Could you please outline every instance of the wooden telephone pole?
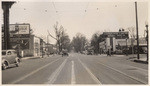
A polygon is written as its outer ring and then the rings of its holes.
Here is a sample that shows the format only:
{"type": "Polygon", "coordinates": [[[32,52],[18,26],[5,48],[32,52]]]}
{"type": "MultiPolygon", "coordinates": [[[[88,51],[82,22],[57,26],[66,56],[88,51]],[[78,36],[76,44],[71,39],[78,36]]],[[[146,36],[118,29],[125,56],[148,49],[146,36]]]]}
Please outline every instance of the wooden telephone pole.
{"type": "Polygon", "coordinates": [[[138,21],[137,8],[137,2],[135,2],[135,8],[136,20],[136,31],[137,43],[137,59],[141,58],[139,56],[139,42],[138,29],[138,21]]]}

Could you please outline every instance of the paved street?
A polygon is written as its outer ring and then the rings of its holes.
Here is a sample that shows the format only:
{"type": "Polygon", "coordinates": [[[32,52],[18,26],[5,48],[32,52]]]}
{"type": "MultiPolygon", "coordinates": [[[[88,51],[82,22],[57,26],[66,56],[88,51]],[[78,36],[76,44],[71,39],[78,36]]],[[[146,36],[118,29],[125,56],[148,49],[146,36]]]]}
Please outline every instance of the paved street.
{"type": "Polygon", "coordinates": [[[2,70],[2,83],[5,84],[147,84],[148,82],[148,64],[144,64],[132,62],[133,61],[128,60],[127,61],[128,57],[120,55],[116,56],[111,56],[111,57],[104,55],[86,55],[74,53],[72,53],[67,56],[61,57],[60,55],[56,55],[48,57],[35,59],[36,58],[22,60],[19,67],[12,67],[6,70],[2,70]]]}

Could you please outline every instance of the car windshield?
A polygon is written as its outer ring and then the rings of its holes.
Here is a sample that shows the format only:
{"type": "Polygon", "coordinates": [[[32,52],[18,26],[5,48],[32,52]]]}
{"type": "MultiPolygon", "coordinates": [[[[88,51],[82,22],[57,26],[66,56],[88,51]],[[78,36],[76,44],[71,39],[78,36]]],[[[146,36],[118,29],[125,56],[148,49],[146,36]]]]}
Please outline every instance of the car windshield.
{"type": "Polygon", "coordinates": [[[6,55],[6,52],[4,51],[2,51],[2,55],[6,55]]]}

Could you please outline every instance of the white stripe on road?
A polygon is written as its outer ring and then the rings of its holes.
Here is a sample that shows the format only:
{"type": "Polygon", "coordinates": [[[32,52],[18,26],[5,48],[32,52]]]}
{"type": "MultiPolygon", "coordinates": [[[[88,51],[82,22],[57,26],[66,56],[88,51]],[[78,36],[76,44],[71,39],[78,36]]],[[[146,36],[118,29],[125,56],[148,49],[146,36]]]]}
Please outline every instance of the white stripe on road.
{"type": "Polygon", "coordinates": [[[57,61],[60,59],[62,58],[60,58],[56,60],[51,62],[50,63],[43,66],[39,68],[34,71],[33,71],[30,73],[22,77],[17,80],[10,83],[10,84],[14,84],[20,82],[20,81],[25,79],[26,78],[34,74],[44,68],[57,61]]]}
{"type": "Polygon", "coordinates": [[[75,79],[74,66],[74,61],[70,61],[72,62],[72,69],[71,80],[71,84],[75,84],[76,83],[75,79]]]}
{"type": "Polygon", "coordinates": [[[47,84],[53,84],[56,80],[61,71],[65,65],[65,64],[67,60],[66,58],[63,63],[54,71],[50,77],[49,77],[48,82],[45,83],[47,84]]]}
{"type": "Polygon", "coordinates": [[[145,72],[148,72],[148,70],[141,68],[133,66],[129,66],[132,67],[145,72]]]}
{"type": "Polygon", "coordinates": [[[84,64],[84,62],[83,64],[79,58],[78,59],[79,61],[86,70],[90,75],[94,81],[98,84],[102,84],[101,83],[96,77],[97,76],[93,76],[95,75],[90,71],[91,70],[87,68],[84,64]]]}
{"type": "Polygon", "coordinates": [[[102,63],[96,62],[102,65],[115,71],[128,77],[141,83],[146,84],[148,83],[146,82],[142,80],[142,81],[138,78],[133,77],[127,74],[116,69],[112,67],[110,67],[101,62],[102,63]]]}

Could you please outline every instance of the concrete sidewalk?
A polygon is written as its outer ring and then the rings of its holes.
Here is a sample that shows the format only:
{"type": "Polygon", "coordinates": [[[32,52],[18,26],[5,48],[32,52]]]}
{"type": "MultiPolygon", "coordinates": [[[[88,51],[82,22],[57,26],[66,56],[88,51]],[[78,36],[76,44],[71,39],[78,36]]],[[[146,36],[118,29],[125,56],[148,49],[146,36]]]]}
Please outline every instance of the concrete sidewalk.
{"type": "Polygon", "coordinates": [[[41,56],[37,57],[32,56],[30,57],[22,57],[21,60],[33,59],[37,59],[41,58],[41,56]]]}
{"type": "MultiPolygon", "coordinates": [[[[140,54],[139,57],[141,58],[137,59],[137,54],[127,55],[128,56],[124,55],[117,55],[113,54],[115,55],[109,56],[110,57],[123,57],[128,58],[126,59],[134,62],[141,63],[148,64],[147,58],[147,54],[140,54]]],[[[101,56],[102,56],[109,57],[105,54],[101,54],[101,56]]]]}
{"type": "Polygon", "coordinates": [[[20,59],[22,60],[33,59],[37,59],[49,57],[52,57],[54,55],[48,55],[50,56],[45,55],[42,57],[43,56],[39,56],[33,57],[35,56],[28,57],[24,57],[20,59]]]}
{"type": "Polygon", "coordinates": [[[139,59],[137,59],[137,54],[135,54],[130,56],[129,55],[129,59],[131,59],[131,61],[132,61],[140,63],[148,64],[147,58],[147,54],[141,54],[139,55],[139,59]]]}

